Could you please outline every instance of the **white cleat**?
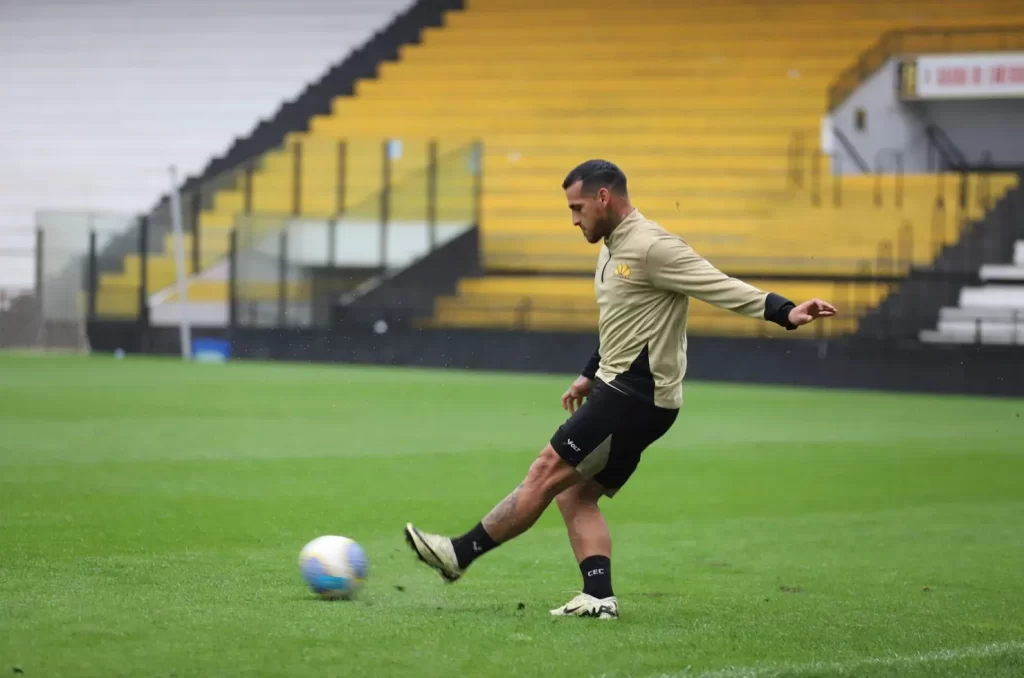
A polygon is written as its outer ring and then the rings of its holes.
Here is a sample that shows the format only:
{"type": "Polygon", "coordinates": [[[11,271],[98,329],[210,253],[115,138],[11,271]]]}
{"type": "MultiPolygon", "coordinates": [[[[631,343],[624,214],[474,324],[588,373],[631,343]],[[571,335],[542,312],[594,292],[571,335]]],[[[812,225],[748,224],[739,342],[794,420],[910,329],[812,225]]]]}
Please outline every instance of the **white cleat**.
{"type": "Polygon", "coordinates": [[[410,523],[407,523],[404,529],[405,539],[421,561],[437,571],[444,580],[449,583],[457,581],[463,573],[458,564],[451,539],[438,535],[423,533],[410,523]]]}
{"type": "Polygon", "coordinates": [[[581,593],[565,605],[550,612],[552,616],[565,617],[587,617],[606,620],[617,619],[619,615],[617,599],[613,596],[605,599],[599,599],[586,593],[581,593]]]}

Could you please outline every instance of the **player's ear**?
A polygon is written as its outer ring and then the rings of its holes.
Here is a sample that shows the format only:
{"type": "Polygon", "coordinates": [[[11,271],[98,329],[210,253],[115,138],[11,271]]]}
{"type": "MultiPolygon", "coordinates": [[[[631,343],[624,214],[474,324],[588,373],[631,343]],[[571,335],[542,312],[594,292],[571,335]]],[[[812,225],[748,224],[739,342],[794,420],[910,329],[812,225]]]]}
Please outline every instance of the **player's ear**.
{"type": "Polygon", "coordinates": [[[610,193],[608,189],[603,187],[598,190],[597,196],[603,208],[608,205],[610,198],[610,193]]]}

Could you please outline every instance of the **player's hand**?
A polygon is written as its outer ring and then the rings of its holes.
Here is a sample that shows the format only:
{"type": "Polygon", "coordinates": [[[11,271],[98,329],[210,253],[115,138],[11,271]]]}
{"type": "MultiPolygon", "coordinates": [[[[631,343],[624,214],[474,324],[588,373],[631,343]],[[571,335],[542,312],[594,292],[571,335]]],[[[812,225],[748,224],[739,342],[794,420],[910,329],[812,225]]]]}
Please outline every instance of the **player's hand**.
{"type": "Polygon", "coordinates": [[[789,322],[793,325],[797,327],[808,324],[819,318],[831,317],[836,315],[837,311],[835,307],[828,303],[819,299],[812,299],[796,306],[789,312],[789,322]]]}
{"type": "Polygon", "coordinates": [[[593,388],[594,380],[588,378],[580,375],[563,395],[561,400],[563,408],[574,414],[582,404],[584,400],[589,396],[593,388]]]}

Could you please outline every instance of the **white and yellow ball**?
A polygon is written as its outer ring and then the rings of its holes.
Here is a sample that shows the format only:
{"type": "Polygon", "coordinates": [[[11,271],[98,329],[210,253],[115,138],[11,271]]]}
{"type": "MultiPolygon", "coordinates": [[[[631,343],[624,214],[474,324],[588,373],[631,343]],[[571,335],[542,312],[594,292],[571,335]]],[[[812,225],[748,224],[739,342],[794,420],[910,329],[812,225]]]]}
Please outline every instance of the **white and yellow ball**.
{"type": "Polygon", "coordinates": [[[342,536],[326,535],[312,540],[301,550],[299,558],[299,566],[302,577],[311,590],[323,599],[352,599],[365,583],[368,573],[368,560],[365,552],[361,546],[353,540],[342,536]]]}

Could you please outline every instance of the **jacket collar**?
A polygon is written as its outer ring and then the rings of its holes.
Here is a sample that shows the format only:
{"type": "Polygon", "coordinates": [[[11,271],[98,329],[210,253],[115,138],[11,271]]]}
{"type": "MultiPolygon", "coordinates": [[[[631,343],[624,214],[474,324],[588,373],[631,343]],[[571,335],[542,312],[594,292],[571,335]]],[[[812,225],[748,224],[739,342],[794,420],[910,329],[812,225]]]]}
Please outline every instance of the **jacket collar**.
{"type": "Polygon", "coordinates": [[[632,212],[627,216],[623,220],[613,231],[610,235],[605,238],[605,242],[609,250],[614,250],[626,240],[628,236],[638,225],[644,221],[644,217],[635,207],[632,212]]]}

